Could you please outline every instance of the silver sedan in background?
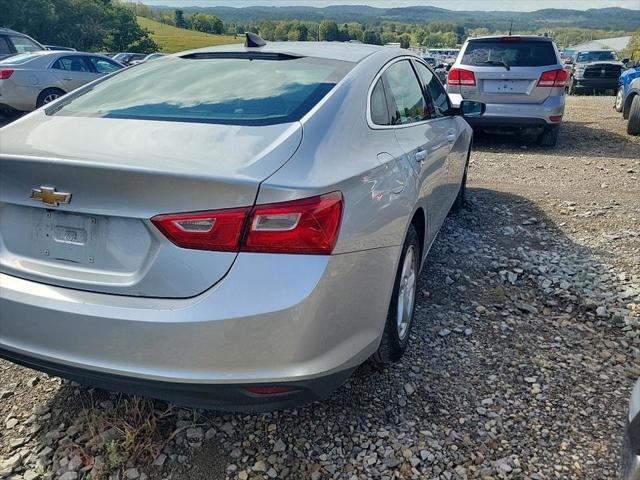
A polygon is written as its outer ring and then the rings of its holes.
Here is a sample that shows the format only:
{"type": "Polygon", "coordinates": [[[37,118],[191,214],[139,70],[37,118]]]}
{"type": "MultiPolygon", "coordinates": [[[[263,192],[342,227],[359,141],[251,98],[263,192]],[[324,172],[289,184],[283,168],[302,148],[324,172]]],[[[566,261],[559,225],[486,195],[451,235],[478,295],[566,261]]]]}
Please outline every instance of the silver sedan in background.
{"type": "Polygon", "coordinates": [[[42,51],[15,55],[0,61],[0,108],[22,111],[31,111],[85,84],[123,68],[121,64],[103,55],[68,51],[42,51]]]}
{"type": "Polygon", "coordinates": [[[372,356],[379,362],[396,362],[407,348],[414,314],[418,272],[449,210],[462,207],[473,131],[462,116],[482,114],[484,105],[470,100],[452,108],[440,81],[422,59],[404,50],[354,44],[293,42],[265,44],[254,39],[246,45],[228,45],[175,54],[125,70],[85,87],[3,128],[0,156],[0,356],[20,364],[106,388],[141,393],[182,403],[230,410],[271,409],[325,398],[360,364],[372,356]]]}

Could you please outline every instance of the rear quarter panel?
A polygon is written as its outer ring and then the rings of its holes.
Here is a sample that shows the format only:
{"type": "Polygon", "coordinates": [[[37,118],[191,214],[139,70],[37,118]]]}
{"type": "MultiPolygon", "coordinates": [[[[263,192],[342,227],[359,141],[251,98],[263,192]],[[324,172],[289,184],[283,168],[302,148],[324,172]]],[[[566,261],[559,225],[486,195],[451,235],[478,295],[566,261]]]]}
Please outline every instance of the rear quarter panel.
{"type": "Polygon", "coordinates": [[[404,156],[392,130],[373,130],[368,126],[366,116],[369,86],[381,67],[395,55],[383,52],[362,61],[343,80],[303,121],[303,140],[297,152],[285,165],[261,185],[257,202],[264,203],[283,201],[334,191],[341,191],[344,198],[344,208],[340,235],[334,253],[341,253],[402,244],[407,226],[417,202],[417,185],[408,165],[398,160],[404,156]]]}

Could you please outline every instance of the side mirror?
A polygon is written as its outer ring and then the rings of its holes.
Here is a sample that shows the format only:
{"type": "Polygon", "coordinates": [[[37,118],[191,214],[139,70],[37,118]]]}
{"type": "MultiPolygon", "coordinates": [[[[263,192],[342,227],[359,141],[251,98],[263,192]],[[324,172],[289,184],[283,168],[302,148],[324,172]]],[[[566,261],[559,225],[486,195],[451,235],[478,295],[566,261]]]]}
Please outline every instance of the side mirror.
{"type": "Polygon", "coordinates": [[[486,105],[485,103],[469,100],[462,100],[460,103],[460,113],[465,117],[473,117],[483,115],[486,109],[486,105]]]}
{"type": "Polygon", "coordinates": [[[438,69],[445,69],[445,65],[443,64],[439,64],[435,67],[438,69]]]}
{"type": "Polygon", "coordinates": [[[447,64],[445,67],[445,69],[447,72],[452,68],[452,64],[447,64]]]}

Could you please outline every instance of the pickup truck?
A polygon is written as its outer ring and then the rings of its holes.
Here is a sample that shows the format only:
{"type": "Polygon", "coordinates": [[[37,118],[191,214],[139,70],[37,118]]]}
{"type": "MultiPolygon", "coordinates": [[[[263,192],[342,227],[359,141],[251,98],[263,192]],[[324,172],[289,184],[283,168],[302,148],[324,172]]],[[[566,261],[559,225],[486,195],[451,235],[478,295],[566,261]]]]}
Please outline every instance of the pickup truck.
{"type": "Polygon", "coordinates": [[[566,62],[569,78],[567,85],[567,90],[570,95],[580,91],[601,92],[608,90],[617,91],[618,87],[618,79],[624,68],[624,63],[629,60],[618,61],[617,57],[615,52],[606,50],[597,50],[593,51],[581,51],[577,52],[571,62],[566,62]]]}

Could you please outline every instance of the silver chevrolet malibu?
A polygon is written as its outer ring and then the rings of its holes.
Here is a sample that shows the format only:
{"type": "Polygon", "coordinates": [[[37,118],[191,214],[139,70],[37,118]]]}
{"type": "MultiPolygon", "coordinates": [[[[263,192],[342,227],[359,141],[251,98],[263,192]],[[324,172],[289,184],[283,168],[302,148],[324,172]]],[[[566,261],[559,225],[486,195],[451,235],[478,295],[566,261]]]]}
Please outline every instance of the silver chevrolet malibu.
{"type": "Polygon", "coordinates": [[[208,48],[170,56],[121,71],[55,101],[0,130],[0,356],[23,365],[99,387],[152,396],[184,404],[228,410],[258,410],[280,408],[327,397],[369,356],[382,363],[398,360],[407,347],[413,319],[418,271],[448,212],[463,203],[472,132],[462,115],[482,115],[483,104],[467,100],[454,109],[433,71],[418,57],[399,49],[340,43],[269,43],[250,35],[246,44],[208,48]]]}

